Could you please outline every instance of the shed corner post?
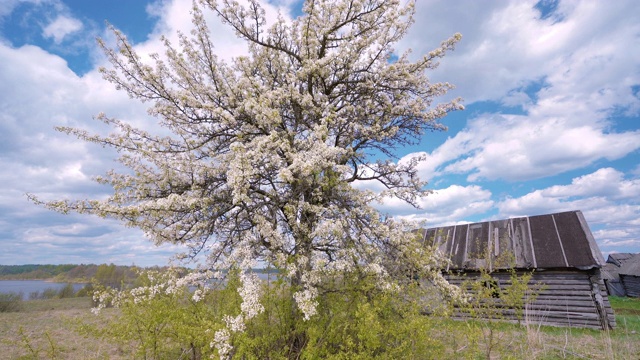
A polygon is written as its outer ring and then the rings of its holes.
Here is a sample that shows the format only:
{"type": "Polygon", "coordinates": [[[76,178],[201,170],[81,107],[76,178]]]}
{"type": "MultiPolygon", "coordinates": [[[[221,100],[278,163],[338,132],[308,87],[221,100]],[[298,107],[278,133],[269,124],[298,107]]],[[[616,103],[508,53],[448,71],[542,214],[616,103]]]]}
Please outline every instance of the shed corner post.
{"type": "Polygon", "coordinates": [[[610,324],[604,299],[601,293],[600,286],[600,282],[602,282],[600,273],[600,269],[596,268],[589,274],[589,278],[591,286],[591,294],[595,304],[599,317],[602,329],[603,330],[608,330],[613,329],[612,325],[610,324]]]}

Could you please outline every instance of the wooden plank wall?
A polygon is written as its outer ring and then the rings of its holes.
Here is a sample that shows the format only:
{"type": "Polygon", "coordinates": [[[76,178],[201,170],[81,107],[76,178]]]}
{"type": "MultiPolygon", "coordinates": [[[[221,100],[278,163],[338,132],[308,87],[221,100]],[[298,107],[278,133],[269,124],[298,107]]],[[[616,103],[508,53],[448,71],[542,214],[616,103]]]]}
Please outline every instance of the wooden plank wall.
{"type": "Polygon", "coordinates": [[[605,278],[605,284],[607,288],[609,297],[610,296],[616,296],[623,297],[627,295],[623,285],[621,281],[619,280],[606,280],[605,278]]]}
{"type": "MultiPolygon", "coordinates": [[[[527,322],[531,324],[539,324],[555,326],[602,329],[606,327],[615,328],[615,318],[608,299],[606,287],[599,273],[599,268],[588,271],[570,270],[546,271],[534,271],[529,287],[534,295],[522,311],[523,318],[519,319],[516,311],[501,304],[500,299],[491,299],[493,306],[498,309],[502,320],[513,322],[527,322]],[[602,304],[599,310],[598,303],[602,304]]],[[[469,272],[462,275],[444,274],[450,283],[460,286],[466,281],[479,278],[480,274],[476,272],[469,272]]],[[[503,291],[510,283],[511,274],[507,272],[491,273],[491,275],[503,291]]],[[[465,319],[471,317],[469,313],[457,308],[454,317],[460,319],[465,319]]],[[[518,272],[520,276],[524,272],[518,272]]]]}
{"type": "Polygon", "coordinates": [[[626,291],[627,296],[634,297],[640,297],[640,277],[632,275],[628,275],[620,274],[621,281],[626,291]]]}

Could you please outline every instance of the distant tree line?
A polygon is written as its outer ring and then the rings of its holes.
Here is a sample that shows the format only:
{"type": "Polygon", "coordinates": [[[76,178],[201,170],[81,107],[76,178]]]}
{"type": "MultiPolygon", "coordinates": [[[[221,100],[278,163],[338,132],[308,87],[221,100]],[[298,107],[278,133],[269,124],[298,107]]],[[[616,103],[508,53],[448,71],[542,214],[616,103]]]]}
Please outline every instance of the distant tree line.
{"type": "Polygon", "coordinates": [[[99,265],[93,264],[87,264],[39,265],[30,264],[28,265],[0,265],[0,280],[48,280],[56,282],[65,282],[86,283],[90,282],[94,279],[103,285],[118,288],[124,283],[130,283],[137,279],[139,267],[134,265],[130,266],[126,266],[111,264],[103,264],[99,265]]]}
{"type": "Polygon", "coordinates": [[[67,264],[59,265],[42,265],[28,264],[26,265],[0,265],[0,279],[33,279],[40,278],[45,279],[50,278],[62,273],[69,271],[78,265],[67,264]]]}

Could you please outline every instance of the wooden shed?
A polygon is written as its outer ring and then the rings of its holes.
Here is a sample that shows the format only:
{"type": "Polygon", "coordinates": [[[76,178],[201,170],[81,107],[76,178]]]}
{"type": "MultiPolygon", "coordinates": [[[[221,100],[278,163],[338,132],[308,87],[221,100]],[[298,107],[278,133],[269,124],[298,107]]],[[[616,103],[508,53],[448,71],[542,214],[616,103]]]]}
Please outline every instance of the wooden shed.
{"type": "MultiPolygon", "coordinates": [[[[451,283],[458,285],[469,279],[479,278],[484,272],[493,278],[491,286],[498,286],[503,290],[508,287],[511,271],[518,275],[533,273],[529,285],[533,290],[533,296],[527,297],[524,312],[526,321],[537,324],[605,329],[615,327],[615,320],[600,271],[604,260],[581,211],[566,212],[426,229],[424,236],[425,243],[434,246],[450,261],[444,270],[445,276],[451,283]]],[[[518,313],[505,307],[502,318],[509,321],[520,321],[518,313]]],[[[469,315],[459,310],[455,316],[463,318],[469,315]]]]}
{"type": "Polygon", "coordinates": [[[619,274],[622,267],[627,260],[634,258],[634,254],[628,253],[613,253],[608,256],[606,263],[601,269],[601,273],[609,295],[612,296],[627,296],[627,293],[622,282],[619,274]]]}
{"type": "Polygon", "coordinates": [[[626,292],[622,283],[620,279],[619,272],[619,267],[611,263],[607,262],[601,269],[601,275],[605,284],[607,291],[609,296],[617,296],[622,297],[626,296],[626,292]]]}
{"type": "Polygon", "coordinates": [[[619,274],[620,280],[623,286],[627,296],[634,297],[640,297],[640,254],[635,254],[634,256],[626,260],[622,265],[619,270],[619,274]]]}
{"type": "Polygon", "coordinates": [[[634,257],[637,254],[629,253],[613,253],[608,255],[608,257],[606,262],[609,263],[613,264],[618,267],[620,267],[628,260],[634,257]]]}

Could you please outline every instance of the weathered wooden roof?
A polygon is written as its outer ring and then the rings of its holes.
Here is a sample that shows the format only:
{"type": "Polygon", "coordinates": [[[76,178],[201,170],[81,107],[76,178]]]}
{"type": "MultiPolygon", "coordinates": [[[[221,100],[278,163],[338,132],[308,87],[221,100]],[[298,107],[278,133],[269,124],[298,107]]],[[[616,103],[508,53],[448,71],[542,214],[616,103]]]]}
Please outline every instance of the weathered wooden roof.
{"type": "Polygon", "coordinates": [[[622,275],[640,276],[640,254],[633,254],[633,256],[629,258],[625,259],[622,265],[619,270],[619,274],[622,275]]]}
{"type": "Polygon", "coordinates": [[[603,266],[605,262],[581,211],[571,211],[559,213],[491,221],[426,229],[424,233],[424,244],[435,246],[451,261],[446,270],[483,269],[493,270],[511,268],[528,269],[570,268],[587,269],[603,266]]]}
{"type": "Polygon", "coordinates": [[[634,257],[635,254],[629,253],[613,253],[608,255],[607,263],[610,263],[614,264],[619,267],[627,260],[633,257],[634,257]]]}
{"type": "Polygon", "coordinates": [[[609,262],[607,262],[602,266],[601,271],[601,277],[606,280],[620,281],[619,280],[619,272],[620,268],[614,264],[609,262]]]}

